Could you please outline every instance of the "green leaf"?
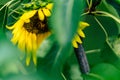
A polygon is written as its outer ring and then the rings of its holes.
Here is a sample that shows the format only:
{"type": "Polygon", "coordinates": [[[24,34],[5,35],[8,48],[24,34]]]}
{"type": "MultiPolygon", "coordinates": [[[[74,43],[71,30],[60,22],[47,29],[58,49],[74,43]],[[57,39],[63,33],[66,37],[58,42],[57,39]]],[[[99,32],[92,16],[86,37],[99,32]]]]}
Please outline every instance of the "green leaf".
{"type": "MultiPolygon", "coordinates": [[[[89,27],[84,30],[85,34],[86,34],[86,38],[84,38],[83,43],[83,47],[84,47],[86,51],[97,49],[101,49],[104,44],[105,40],[105,35],[103,31],[99,25],[95,20],[93,16],[88,15],[88,17],[87,15],[85,19],[86,21],[87,22],[91,25],[89,27]]],[[[103,16],[102,19],[103,21],[103,16]]]]}
{"type": "Polygon", "coordinates": [[[56,38],[61,45],[65,45],[66,43],[70,43],[72,40],[73,36],[75,33],[78,26],[78,23],[80,19],[80,16],[83,11],[83,8],[82,10],[84,3],[84,1],[82,0],[56,0],[54,6],[53,11],[52,15],[53,14],[50,20],[51,20],[51,28],[52,28],[54,33],[56,37],[56,38]]]}
{"type": "Polygon", "coordinates": [[[93,50],[88,50],[90,51],[86,51],[88,61],[90,66],[93,66],[104,61],[103,60],[101,57],[101,53],[99,52],[102,50],[97,50],[99,51],[95,50],[97,51],[94,50],[92,51],[93,50]],[[94,53],[93,51],[94,51],[96,51],[94,53]]]}
{"type": "Polygon", "coordinates": [[[120,16],[120,9],[119,11],[120,7],[120,0],[105,0],[114,7],[117,11],[120,16]]]}
{"type": "Polygon", "coordinates": [[[15,63],[18,61],[20,55],[20,51],[14,46],[13,45],[10,41],[10,39],[9,41],[5,34],[2,30],[1,28],[0,30],[0,65],[1,63],[0,68],[0,77],[4,77],[8,76],[12,74],[18,74],[19,72],[19,70],[17,66],[18,64],[15,63]]]}
{"type": "MultiPolygon", "coordinates": [[[[115,7],[109,4],[105,0],[103,0],[103,5],[101,4],[100,8],[101,7],[101,10],[103,10],[108,12],[120,20],[120,17],[119,17],[120,16],[119,13],[117,12],[117,10],[120,10],[115,8],[115,7]]],[[[116,33],[117,32],[117,34],[120,33],[120,23],[116,22],[115,21],[109,20],[109,23],[113,23],[111,27],[109,25],[109,28],[111,28],[113,26],[113,29],[115,30],[114,33],[116,33]],[[112,22],[110,22],[110,21],[112,21],[112,22]],[[115,30],[116,28],[117,30],[115,30]],[[113,25],[113,24],[115,24],[113,25]],[[114,22],[114,23],[113,22],[114,22]]],[[[114,4],[114,2],[112,2],[114,4]]],[[[108,26],[106,25],[108,27],[108,26]]],[[[112,18],[111,18],[112,19],[112,18]]],[[[110,29],[109,29],[110,30],[110,29]]],[[[115,35],[115,34],[114,35],[115,35]]]]}
{"type": "MultiPolygon", "coordinates": [[[[8,2],[10,1],[14,1],[12,0],[0,0],[0,5],[4,5],[8,2]]],[[[1,7],[0,6],[0,8],[1,8],[1,7]]]]}
{"type": "MultiPolygon", "coordinates": [[[[98,49],[102,50],[101,49],[104,45],[106,38],[106,36],[103,30],[97,22],[97,20],[96,22],[93,15],[87,15],[85,19],[90,25],[90,27],[89,27],[84,30],[86,35],[86,38],[85,38],[83,43],[85,48],[85,50],[89,51],[90,50],[98,49]]],[[[118,35],[120,30],[119,31],[120,27],[120,24],[119,24],[111,18],[103,16],[96,16],[96,17],[102,25],[106,31],[109,37],[110,36],[116,36],[118,35]]],[[[97,6],[96,10],[100,11],[104,11],[109,13],[113,15],[118,18],[119,18],[119,16],[115,10],[115,8],[114,8],[110,5],[105,2],[105,0],[103,0],[101,4],[97,6]]]]}
{"type": "Polygon", "coordinates": [[[112,47],[112,46],[109,41],[106,41],[106,42],[103,49],[101,51],[101,58],[106,62],[112,63],[117,60],[118,60],[118,57],[114,51],[112,47]]]}
{"type": "Polygon", "coordinates": [[[83,80],[82,76],[80,72],[79,67],[76,63],[76,66],[74,63],[72,66],[71,64],[70,72],[70,76],[71,80],[83,80]]]}
{"type": "Polygon", "coordinates": [[[119,80],[120,78],[119,74],[120,76],[120,71],[113,66],[113,65],[105,63],[101,63],[97,65],[91,69],[91,72],[103,77],[103,80],[119,80]]]}
{"type": "MultiPolygon", "coordinates": [[[[68,57],[64,65],[64,67],[63,67],[63,71],[62,71],[67,80],[68,79],[68,80],[83,80],[82,74],[80,70],[80,67],[78,63],[75,53],[73,51],[69,58],[68,57]]],[[[74,50],[73,50],[74,51],[74,50]]]]}
{"type": "Polygon", "coordinates": [[[19,54],[19,50],[14,46],[13,45],[10,41],[10,40],[7,39],[5,34],[2,30],[1,28],[0,30],[0,46],[1,44],[0,49],[1,52],[0,57],[0,63],[4,63],[5,61],[9,61],[10,59],[14,59],[12,60],[16,59],[19,54]],[[17,52],[18,52],[18,54],[14,53],[17,52]]]}

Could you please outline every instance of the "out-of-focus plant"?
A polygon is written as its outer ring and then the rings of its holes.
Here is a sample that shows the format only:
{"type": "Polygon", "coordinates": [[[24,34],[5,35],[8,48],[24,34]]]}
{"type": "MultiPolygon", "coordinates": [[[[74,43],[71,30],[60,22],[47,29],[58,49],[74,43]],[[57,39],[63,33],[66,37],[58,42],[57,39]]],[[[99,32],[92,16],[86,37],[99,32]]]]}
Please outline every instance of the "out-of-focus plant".
{"type": "Polygon", "coordinates": [[[119,8],[120,0],[1,0],[0,3],[0,61],[0,79],[13,80],[71,80],[120,80],[120,50],[119,51],[120,45],[120,41],[119,37],[120,31],[120,25],[119,8]],[[87,59],[86,59],[85,55],[79,53],[86,53],[87,59]],[[85,29],[83,30],[86,26],[90,26],[85,29]],[[87,60],[88,58],[88,65],[86,60],[87,60]],[[89,65],[90,67],[90,73],[89,70],[89,65]],[[79,68],[80,65],[80,70],[79,68]]]}

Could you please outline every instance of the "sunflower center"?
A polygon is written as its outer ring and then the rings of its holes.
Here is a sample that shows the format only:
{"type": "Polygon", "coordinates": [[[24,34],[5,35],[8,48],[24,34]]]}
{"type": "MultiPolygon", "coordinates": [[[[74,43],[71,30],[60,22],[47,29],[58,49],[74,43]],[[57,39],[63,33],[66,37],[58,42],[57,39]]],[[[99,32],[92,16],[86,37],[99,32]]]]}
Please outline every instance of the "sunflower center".
{"type": "Polygon", "coordinates": [[[39,20],[38,15],[38,13],[37,13],[32,17],[30,18],[30,22],[28,23],[24,23],[24,26],[27,31],[33,33],[39,34],[40,33],[44,33],[49,31],[47,23],[47,19],[46,17],[43,21],[39,20]]]}

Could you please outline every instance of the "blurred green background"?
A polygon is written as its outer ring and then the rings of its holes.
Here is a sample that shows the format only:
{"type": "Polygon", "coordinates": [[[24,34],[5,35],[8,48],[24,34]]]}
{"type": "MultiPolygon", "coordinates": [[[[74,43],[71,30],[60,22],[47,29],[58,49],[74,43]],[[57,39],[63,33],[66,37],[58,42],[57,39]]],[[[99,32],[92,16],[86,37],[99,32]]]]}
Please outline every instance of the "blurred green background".
{"type": "MultiPolygon", "coordinates": [[[[9,15],[11,14],[15,16],[19,16],[13,12],[13,10],[17,10],[17,8],[21,8],[21,5],[29,2],[32,0],[0,0],[0,80],[120,80],[120,40],[119,36],[120,30],[120,23],[116,21],[110,17],[93,15],[89,14],[81,16],[88,8],[87,3],[87,0],[41,0],[43,1],[47,1],[47,2],[51,1],[55,4],[52,11],[52,15],[49,19],[49,23],[50,27],[54,33],[46,39],[44,40],[39,49],[37,52],[38,63],[36,67],[32,62],[29,67],[25,65],[25,59],[20,60],[20,55],[23,54],[10,40],[11,36],[11,32],[6,29],[5,26],[9,24],[12,24],[16,21],[9,15]],[[78,26],[78,21],[84,21],[90,24],[91,25],[84,30],[86,37],[83,41],[83,46],[85,50],[90,67],[90,72],[87,74],[82,74],[79,68],[79,67],[75,54],[74,50],[71,44],[71,42],[78,26]],[[106,30],[108,36],[104,35],[106,30]],[[95,18],[96,16],[97,20],[95,18]],[[103,29],[104,27],[105,31],[103,29]]],[[[101,3],[96,6],[94,6],[96,11],[104,11],[114,16],[119,20],[119,16],[120,12],[119,10],[120,6],[120,0],[88,0],[88,1],[92,1],[92,5],[99,1],[101,1],[101,3]]],[[[33,0],[31,1],[35,1],[37,0],[33,0]]]]}

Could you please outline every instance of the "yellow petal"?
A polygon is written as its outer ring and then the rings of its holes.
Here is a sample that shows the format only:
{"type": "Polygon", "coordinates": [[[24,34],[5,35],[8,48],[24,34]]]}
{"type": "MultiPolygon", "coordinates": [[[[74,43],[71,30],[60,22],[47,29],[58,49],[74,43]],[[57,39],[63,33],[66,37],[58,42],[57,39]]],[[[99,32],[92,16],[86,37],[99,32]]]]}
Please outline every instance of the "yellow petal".
{"type": "Polygon", "coordinates": [[[42,9],[46,17],[52,16],[51,15],[51,11],[50,13],[49,9],[44,8],[42,9]]]}
{"type": "Polygon", "coordinates": [[[32,34],[26,31],[26,37],[25,35],[26,39],[26,42],[25,40],[26,44],[25,43],[26,46],[26,65],[28,66],[30,64],[31,54],[32,47],[31,36],[32,34]]]}
{"type": "Polygon", "coordinates": [[[14,35],[11,40],[11,41],[14,45],[17,44],[19,37],[18,39],[18,35],[16,36],[14,35]]]}
{"type": "Polygon", "coordinates": [[[12,34],[16,33],[23,27],[24,23],[24,22],[20,20],[16,22],[13,26],[14,26],[14,31],[13,29],[12,34]]]}
{"type": "Polygon", "coordinates": [[[52,32],[47,32],[39,34],[37,36],[37,41],[38,47],[39,47],[43,40],[48,37],[51,33],[52,32]]]}
{"type": "Polygon", "coordinates": [[[27,53],[26,58],[26,65],[29,66],[31,57],[31,53],[27,53]]]}
{"type": "Polygon", "coordinates": [[[34,32],[32,35],[32,39],[33,51],[36,51],[37,49],[37,41],[36,34],[34,32]]]}
{"type": "Polygon", "coordinates": [[[84,32],[80,29],[77,31],[79,35],[80,36],[82,37],[85,38],[85,36],[84,32]]]}
{"type": "Polygon", "coordinates": [[[21,35],[21,33],[24,31],[21,29],[19,29],[19,31],[13,34],[13,36],[11,40],[13,43],[14,44],[16,44],[18,42],[19,38],[21,35]]]}
{"type": "Polygon", "coordinates": [[[25,23],[29,23],[30,21],[30,19],[28,19],[24,20],[25,23]]]}
{"type": "Polygon", "coordinates": [[[20,20],[18,20],[14,25],[10,27],[8,26],[5,27],[10,30],[11,30],[17,27],[19,28],[23,26],[24,22],[20,20]]]}
{"type": "Polygon", "coordinates": [[[75,41],[81,44],[82,42],[82,41],[78,35],[75,35],[74,40],[75,38],[75,41]]]}
{"type": "Polygon", "coordinates": [[[37,41],[36,34],[33,33],[32,36],[32,42],[33,50],[32,55],[34,64],[37,65],[37,60],[36,56],[37,46],[37,41]]]}
{"type": "Polygon", "coordinates": [[[37,42],[38,46],[37,44],[38,48],[39,46],[43,40],[44,35],[43,34],[43,33],[39,34],[37,36],[37,42]]]}
{"type": "Polygon", "coordinates": [[[9,27],[11,26],[6,26],[6,28],[10,30],[14,28],[16,26],[12,25],[14,26],[9,27]]]}
{"type": "Polygon", "coordinates": [[[82,30],[88,26],[90,26],[88,23],[84,22],[80,21],[82,22],[79,22],[79,28],[82,30]]]}
{"type": "Polygon", "coordinates": [[[26,47],[27,53],[30,53],[32,49],[32,38],[31,40],[32,33],[26,32],[26,47]]]}
{"type": "Polygon", "coordinates": [[[77,42],[73,39],[72,44],[74,48],[78,48],[78,46],[77,42]]]}
{"type": "Polygon", "coordinates": [[[24,28],[22,29],[23,31],[19,37],[18,43],[18,47],[21,51],[25,51],[25,42],[26,36],[25,38],[26,30],[24,28]]]}
{"type": "Polygon", "coordinates": [[[39,18],[42,22],[45,18],[45,17],[42,10],[40,9],[39,8],[38,13],[39,18]]]}
{"type": "Polygon", "coordinates": [[[38,10],[30,10],[32,11],[25,12],[20,18],[20,19],[25,21],[25,20],[29,19],[35,15],[37,11],[38,10]]]}
{"type": "Polygon", "coordinates": [[[53,6],[53,3],[48,3],[46,6],[47,9],[52,10],[53,6]]]}

